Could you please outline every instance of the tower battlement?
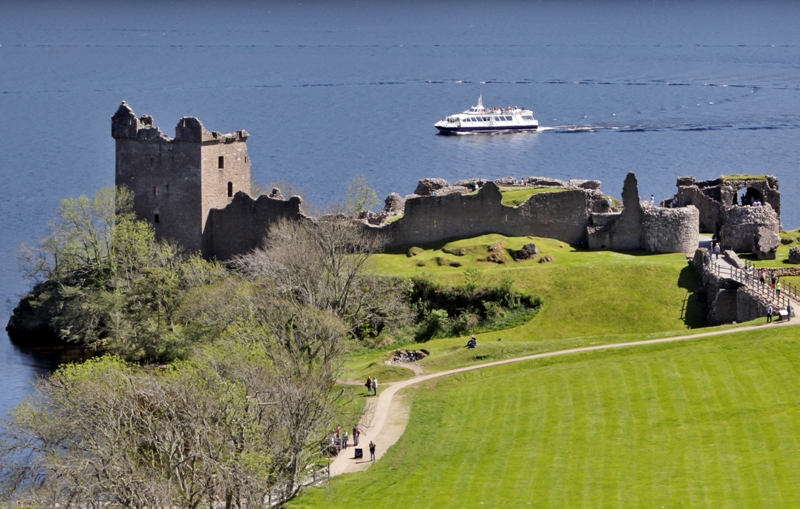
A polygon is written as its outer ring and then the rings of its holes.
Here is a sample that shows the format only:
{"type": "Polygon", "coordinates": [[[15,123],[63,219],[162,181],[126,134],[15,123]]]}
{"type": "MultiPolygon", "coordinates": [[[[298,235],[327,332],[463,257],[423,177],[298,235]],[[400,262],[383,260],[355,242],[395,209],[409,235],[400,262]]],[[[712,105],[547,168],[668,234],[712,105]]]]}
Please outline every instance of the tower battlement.
{"type": "Polygon", "coordinates": [[[124,100],[111,119],[111,133],[116,142],[115,182],[119,186],[127,186],[134,194],[134,205],[137,218],[149,221],[154,225],[157,237],[175,240],[189,250],[207,252],[204,237],[209,210],[226,208],[238,191],[250,195],[250,175],[251,167],[246,144],[249,135],[245,130],[223,133],[206,129],[200,120],[194,117],[183,117],[177,122],[174,138],[170,138],[154,125],[152,116],[144,115],[138,118],[132,109],[124,100]]]}

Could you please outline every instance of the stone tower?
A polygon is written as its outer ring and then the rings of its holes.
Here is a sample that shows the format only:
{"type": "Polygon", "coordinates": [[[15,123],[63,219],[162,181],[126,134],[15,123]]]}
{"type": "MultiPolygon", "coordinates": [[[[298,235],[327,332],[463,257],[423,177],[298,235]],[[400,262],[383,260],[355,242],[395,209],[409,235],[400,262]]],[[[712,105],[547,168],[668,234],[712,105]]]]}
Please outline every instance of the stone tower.
{"type": "Polygon", "coordinates": [[[149,221],[154,225],[157,238],[176,240],[189,252],[199,251],[208,256],[204,235],[210,210],[225,208],[239,190],[250,195],[250,175],[251,167],[246,144],[248,133],[243,130],[225,134],[208,131],[196,117],[183,117],[176,126],[174,138],[170,138],[153,125],[153,117],[146,115],[137,118],[132,109],[123,101],[112,119],[112,136],[116,141],[116,157],[115,180],[117,186],[126,186],[133,191],[135,212],[138,218],[149,221]]]}

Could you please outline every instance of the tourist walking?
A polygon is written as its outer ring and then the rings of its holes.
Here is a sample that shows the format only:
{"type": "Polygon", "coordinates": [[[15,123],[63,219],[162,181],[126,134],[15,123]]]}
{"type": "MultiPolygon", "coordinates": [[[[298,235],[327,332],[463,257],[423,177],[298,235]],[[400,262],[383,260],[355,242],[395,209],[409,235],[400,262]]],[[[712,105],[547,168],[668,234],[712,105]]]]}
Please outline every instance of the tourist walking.
{"type": "Polygon", "coordinates": [[[775,288],[776,292],[778,295],[779,297],[781,290],[781,282],[780,280],[776,278],[775,283],[775,288]]]}
{"type": "Polygon", "coordinates": [[[376,455],[375,450],[376,452],[376,446],[374,442],[370,441],[369,448],[371,461],[375,461],[376,459],[376,455]]]}
{"type": "Polygon", "coordinates": [[[343,448],[346,449],[348,444],[348,435],[347,431],[343,431],[342,441],[343,443],[343,448]]]}
{"type": "Polygon", "coordinates": [[[787,321],[790,321],[793,313],[793,308],[789,302],[787,305],[787,321]]]}
{"type": "Polygon", "coordinates": [[[373,385],[372,378],[368,376],[366,383],[367,384],[365,384],[368,390],[368,396],[372,394],[371,393],[373,385]]]}
{"type": "Polygon", "coordinates": [[[361,431],[357,426],[354,426],[353,431],[353,436],[354,446],[358,446],[360,437],[361,431]]]}
{"type": "Polygon", "coordinates": [[[378,382],[377,378],[373,378],[372,381],[372,385],[373,395],[376,396],[378,395],[378,382]]]}
{"type": "Polygon", "coordinates": [[[719,259],[720,251],[720,244],[718,243],[717,242],[714,246],[714,253],[717,260],[719,259]]]}
{"type": "Polygon", "coordinates": [[[773,313],[773,309],[771,305],[770,304],[767,308],[767,323],[770,323],[772,320],[773,313]]]}

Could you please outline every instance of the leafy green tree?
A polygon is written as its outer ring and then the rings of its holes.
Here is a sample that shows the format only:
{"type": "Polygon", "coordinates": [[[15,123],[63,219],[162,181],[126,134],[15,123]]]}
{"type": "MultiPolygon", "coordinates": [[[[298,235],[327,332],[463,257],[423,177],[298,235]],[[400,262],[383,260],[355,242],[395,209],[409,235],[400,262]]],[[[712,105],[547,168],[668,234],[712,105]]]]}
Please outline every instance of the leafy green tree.
{"type": "Polygon", "coordinates": [[[186,356],[192,339],[186,335],[184,325],[176,314],[187,291],[194,287],[225,277],[225,269],[214,263],[181,253],[176,244],[156,241],[152,224],[134,219],[132,194],[126,188],[103,188],[91,199],[85,197],[65,199],[62,203],[50,234],[42,240],[36,248],[24,248],[21,258],[27,274],[34,280],[42,282],[28,299],[29,306],[47,309],[50,329],[62,340],[79,344],[95,349],[114,352],[128,359],[151,361],[162,361],[186,356]]]}
{"type": "Polygon", "coordinates": [[[277,300],[266,291],[252,294],[252,312],[227,328],[221,341],[203,348],[192,360],[176,362],[166,369],[143,368],[110,356],[60,368],[58,372],[37,382],[37,394],[15,409],[0,438],[0,474],[5,481],[3,497],[38,507],[218,507],[266,507],[289,500],[316,477],[326,436],[341,408],[342,390],[335,385],[346,328],[330,313],[277,300]]]}
{"type": "Polygon", "coordinates": [[[361,175],[352,179],[347,188],[347,192],[345,204],[346,209],[357,214],[361,212],[370,210],[381,203],[377,196],[376,191],[369,186],[367,179],[365,175],[361,175]]]}

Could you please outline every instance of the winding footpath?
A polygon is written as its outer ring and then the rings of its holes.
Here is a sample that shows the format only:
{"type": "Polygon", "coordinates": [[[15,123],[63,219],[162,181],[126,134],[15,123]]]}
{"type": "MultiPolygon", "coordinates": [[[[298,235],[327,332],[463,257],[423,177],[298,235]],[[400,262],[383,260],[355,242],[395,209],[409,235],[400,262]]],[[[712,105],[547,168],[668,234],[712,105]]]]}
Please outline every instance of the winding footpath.
{"type": "Polygon", "coordinates": [[[388,449],[397,442],[402,435],[408,422],[410,408],[402,396],[396,394],[404,388],[430,380],[455,374],[525,361],[594,351],[615,349],[668,343],[756,330],[762,330],[766,327],[780,327],[797,325],[800,321],[767,323],[726,330],[647,340],[589,346],[541,353],[480,364],[418,376],[390,384],[386,384],[379,396],[368,400],[361,426],[362,434],[359,447],[364,450],[364,459],[353,459],[353,447],[344,448],[330,466],[330,476],[366,470],[372,463],[369,459],[368,442],[373,441],[377,445],[376,456],[378,461],[388,449]]]}

